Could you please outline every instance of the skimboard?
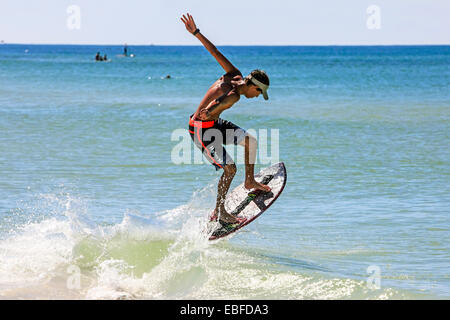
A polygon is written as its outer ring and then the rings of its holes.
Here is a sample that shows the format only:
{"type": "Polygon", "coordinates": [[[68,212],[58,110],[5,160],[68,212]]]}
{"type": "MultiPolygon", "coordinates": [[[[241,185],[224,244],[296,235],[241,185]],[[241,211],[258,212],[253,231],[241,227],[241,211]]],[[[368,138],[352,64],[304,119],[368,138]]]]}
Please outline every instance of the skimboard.
{"type": "Polygon", "coordinates": [[[216,221],[212,221],[208,222],[207,230],[210,235],[209,240],[215,240],[227,236],[252,222],[272,205],[279,196],[285,187],[287,175],[284,163],[281,162],[266,168],[262,169],[259,173],[255,175],[255,180],[259,182],[267,185],[271,188],[271,192],[265,192],[258,190],[254,191],[246,189],[243,183],[235,188],[227,196],[225,202],[225,209],[231,214],[240,218],[246,218],[246,220],[240,224],[228,225],[223,225],[216,221]]]}

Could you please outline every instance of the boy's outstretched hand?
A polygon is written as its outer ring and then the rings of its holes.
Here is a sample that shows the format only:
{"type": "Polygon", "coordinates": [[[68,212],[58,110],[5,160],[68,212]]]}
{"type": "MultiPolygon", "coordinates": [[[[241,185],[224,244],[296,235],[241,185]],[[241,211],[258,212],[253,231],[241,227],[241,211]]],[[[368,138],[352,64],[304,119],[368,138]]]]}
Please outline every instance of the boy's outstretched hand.
{"type": "Polygon", "coordinates": [[[235,71],[240,71],[230,63],[227,59],[205,36],[200,33],[195,33],[196,30],[198,30],[193,18],[189,13],[187,13],[181,17],[181,20],[184,24],[187,30],[197,38],[203,45],[208,51],[217,61],[227,73],[233,72],[235,71]]]}
{"type": "Polygon", "coordinates": [[[193,33],[197,28],[193,18],[188,12],[187,14],[182,16],[181,20],[185,25],[186,29],[191,33],[193,33]]]}

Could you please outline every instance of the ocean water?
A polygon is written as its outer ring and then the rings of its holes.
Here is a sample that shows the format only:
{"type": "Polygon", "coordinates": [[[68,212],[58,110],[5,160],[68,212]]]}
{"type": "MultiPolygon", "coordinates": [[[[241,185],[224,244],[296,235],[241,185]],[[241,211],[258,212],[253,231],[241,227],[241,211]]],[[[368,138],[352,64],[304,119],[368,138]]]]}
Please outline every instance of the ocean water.
{"type": "MultiPolygon", "coordinates": [[[[186,129],[188,116],[194,112],[208,87],[224,72],[202,47],[129,46],[134,58],[121,57],[121,46],[53,46],[0,44],[0,299],[407,299],[450,299],[450,46],[308,47],[221,47],[222,52],[245,74],[256,68],[264,69],[271,77],[270,100],[242,98],[234,107],[224,112],[223,117],[247,129],[279,129],[279,160],[286,164],[288,180],[282,195],[268,211],[241,231],[221,241],[209,242],[202,229],[215,202],[215,193],[220,173],[208,164],[174,164],[171,154],[178,142],[171,138],[175,129],[186,129]],[[110,62],[94,62],[96,51],[109,55],[110,62]]],[[[240,163],[233,187],[243,181],[244,166],[240,163]]],[[[257,170],[267,165],[258,162],[257,170]]]]}

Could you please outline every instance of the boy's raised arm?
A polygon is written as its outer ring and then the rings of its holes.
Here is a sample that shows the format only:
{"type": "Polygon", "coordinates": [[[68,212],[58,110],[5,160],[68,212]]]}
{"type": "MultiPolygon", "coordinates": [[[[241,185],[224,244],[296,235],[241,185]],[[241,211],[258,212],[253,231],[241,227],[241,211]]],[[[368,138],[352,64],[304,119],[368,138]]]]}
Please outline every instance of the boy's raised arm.
{"type": "Polygon", "coordinates": [[[238,70],[211,42],[203,35],[201,34],[199,28],[198,30],[196,26],[192,16],[188,13],[182,16],[181,20],[185,25],[186,29],[191,33],[198,39],[217,61],[227,73],[230,73],[238,70]]]}

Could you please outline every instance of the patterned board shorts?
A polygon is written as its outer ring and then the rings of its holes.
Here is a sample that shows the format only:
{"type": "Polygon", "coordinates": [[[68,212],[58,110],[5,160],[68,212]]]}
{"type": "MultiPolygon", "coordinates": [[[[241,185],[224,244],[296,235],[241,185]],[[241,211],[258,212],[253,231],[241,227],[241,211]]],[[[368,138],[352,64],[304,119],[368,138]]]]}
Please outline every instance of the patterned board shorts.
{"type": "Polygon", "coordinates": [[[245,130],[229,121],[221,119],[205,121],[192,120],[192,115],[189,121],[189,129],[190,135],[195,144],[202,152],[205,157],[217,170],[221,169],[228,164],[234,164],[234,161],[226,151],[224,145],[231,144],[237,145],[241,143],[247,134],[245,130]]]}

